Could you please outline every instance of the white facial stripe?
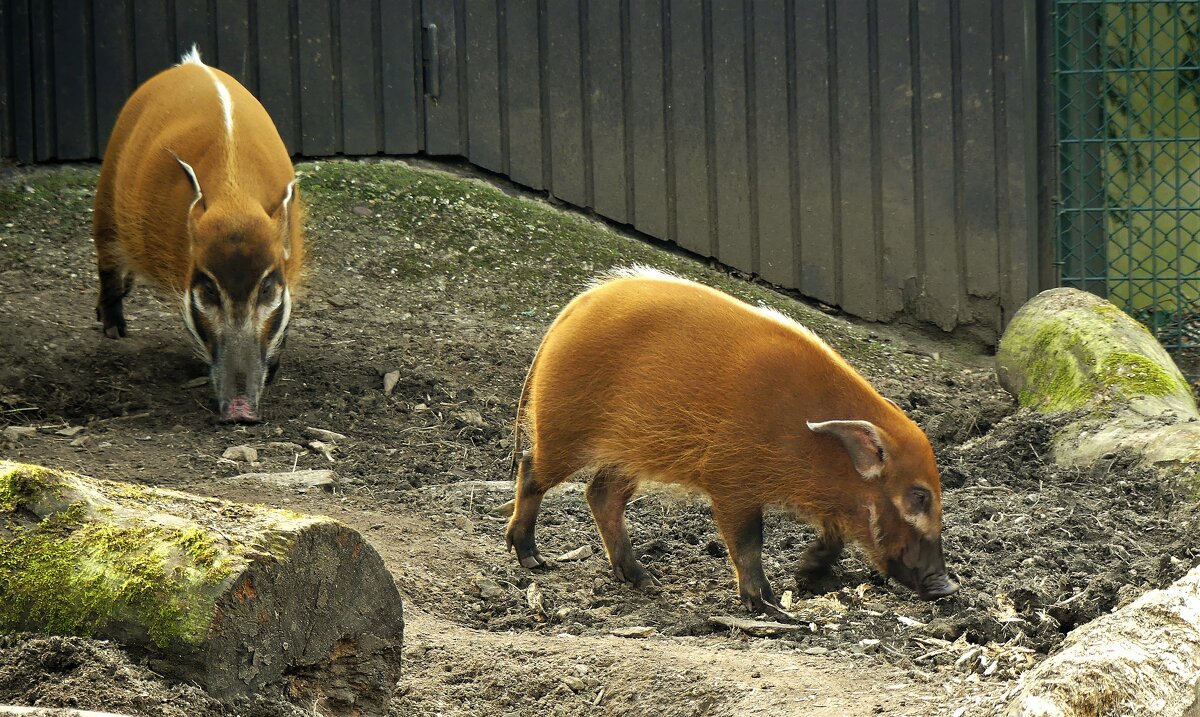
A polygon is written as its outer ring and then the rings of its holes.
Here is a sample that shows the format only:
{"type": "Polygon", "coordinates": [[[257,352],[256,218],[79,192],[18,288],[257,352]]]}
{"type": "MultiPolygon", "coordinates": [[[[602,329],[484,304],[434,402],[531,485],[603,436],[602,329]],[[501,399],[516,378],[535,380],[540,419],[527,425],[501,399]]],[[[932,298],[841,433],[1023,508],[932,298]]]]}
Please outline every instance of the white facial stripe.
{"type": "Polygon", "coordinates": [[[904,520],[923,534],[930,535],[935,533],[931,517],[926,513],[914,514],[907,511],[903,504],[903,500],[898,497],[893,497],[892,501],[897,510],[904,520]]]}
{"type": "Polygon", "coordinates": [[[277,353],[286,334],[286,329],[290,319],[291,307],[290,291],[285,287],[282,293],[281,304],[282,302],[282,315],[279,329],[271,339],[268,349],[268,356],[273,356],[277,353]]]}
{"type": "Polygon", "coordinates": [[[183,293],[183,315],[185,323],[190,335],[193,339],[193,347],[198,355],[207,362],[211,363],[212,359],[207,346],[200,338],[199,334],[192,315],[192,292],[188,291],[183,293]]]}
{"type": "Polygon", "coordinates": [[[882,535],[880,527],[878,523],[878,516],[877,509],[874,503],[868,503],[867,506],[869,522],[869,527],[872,540],[877,548],[881,545],[882,539],[882,535]]]}

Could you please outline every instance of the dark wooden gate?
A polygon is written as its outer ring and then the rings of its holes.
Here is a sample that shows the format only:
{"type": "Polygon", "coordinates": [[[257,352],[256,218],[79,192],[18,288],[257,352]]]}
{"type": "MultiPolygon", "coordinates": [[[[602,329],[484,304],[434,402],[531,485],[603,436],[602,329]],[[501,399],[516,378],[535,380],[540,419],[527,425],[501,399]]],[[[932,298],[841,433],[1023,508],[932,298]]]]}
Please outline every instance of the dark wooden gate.
{"type": "Polygon", "coordinates": [[[1036,182],[1033,0],[306,0],[6,0],[0,4],[0,57],[7,58],[0,90],[0,154],[26,161],[98,158],[120,105],[138,83],[173,62],[192,44],[260,96],[292,152],[302,156],[427,154],[457,156],[520,183],[865,318],[886,320],[905,313],[948,330],[966,324],[994,337],[1017,306],[1036,289],[1036,182]]]}

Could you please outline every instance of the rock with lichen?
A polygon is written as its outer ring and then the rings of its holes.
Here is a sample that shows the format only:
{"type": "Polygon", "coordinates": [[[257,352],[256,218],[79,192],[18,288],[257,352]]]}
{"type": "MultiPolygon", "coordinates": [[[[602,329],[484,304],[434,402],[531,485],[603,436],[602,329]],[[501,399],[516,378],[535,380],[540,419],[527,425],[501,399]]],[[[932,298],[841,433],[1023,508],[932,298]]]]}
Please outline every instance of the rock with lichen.
{"type": "Polygon", "coordinates": [[[1075,289],[1062,288],[1041,292],[1019,310],[1004,333],[996,356],[999,381],[1025,407],[1070,417],[1055,437],[1055,460],[1065,464],[1088,465],[1105,456],[1131,450],[1152,464],[1200,463],[1200,416],[1190,387],[1168,354],[1145,328],[1108,301],[1075,289]]]}
{"type": "Polygon", "coordinates": [[[377,552],[355,531],[331,518],[238,504],[171,491],[91,478],[36,466],[0,461],[0,633],[21,631],[109,638],[146,657],[155,670],[201,685],[218,699],[273,691],[309,704],[319,700],[326,714],[366,714],[384,710],[399,673],[403,624],[401,599],[377,552]]]}

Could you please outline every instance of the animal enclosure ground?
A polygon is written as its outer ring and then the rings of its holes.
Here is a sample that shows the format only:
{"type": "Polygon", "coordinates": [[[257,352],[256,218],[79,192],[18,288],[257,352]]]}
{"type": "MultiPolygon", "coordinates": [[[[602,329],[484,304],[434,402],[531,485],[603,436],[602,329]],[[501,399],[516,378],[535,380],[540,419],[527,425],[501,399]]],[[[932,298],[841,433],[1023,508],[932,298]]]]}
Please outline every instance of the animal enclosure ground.
{"type": "MultiPolygon", "coordinates": [[[[127,301],[128,338],[104,340],[93,315],[95,277],[88,229],[96,166],[7,171],[0,183],[0,427],[36,427],[0,440],[0,455],[85,473],[334,516],[363,532],[382,554],[406,601],[405,674],[394,702],[394,714],[562,715],[911,714],[988,713],[1022,669],[1042,658],[1072,628],[1184,573],[1200,553],[1200,524],[1188,490],[1131,467],[1121,456],[1095,471],[1060,470],[1046,460],[1051,425],[1037,416],[1015,413],[978,348],[909,330],[846,321],[768,290],[476,179],[402,163],[321,162],[300,164],[312,253],[307,289],[299,299],[277,385],[263,399],[265,424],[245,428],[217,425],[203,365],[191,354],[173,299],[139,285],[127,301]],[[767,519],[766,568],[776,592],[791,591],[800,631],[776,639],[713,627],[711,615],[741,616],[725,551],[702,499],[652,491],[635,500],[628,513],[635,550],[662,583],[646,595],[613,582],[577,483],[549,496],[538,525],[543,554],[554,556],[583,547],[591,556],[536,573],[521,569],[502,544],[513,410],[524,373],[544,329],[564,303],[602,269],[635,262],[675,271],[790,314],[822,335],[929,432],[943,469],[946,562],[964,586],[956,596],[929,604],[874,574],[853,549],[821,585],[797,585],[789,568],[814,532],[779,512],[767,519]],[[241,473],[331,467],[339,480],[333,492],[289,490],[231,478],[241,473]],[[308,426],[340,432],[329,456],[308,447],[308,426]],[[239,444],[257,449],[256,465],[221,457],[239,444]],[[392,393],[382,390],[388,372],[399,372],[392,393]]],[[[274,714],[285,708],[272,701],[222,708],[188,685],[172,685],[114,646],[92,640],[13,636],[0,641],[0,701],[127,710],[134,714],[274,714]]]]}

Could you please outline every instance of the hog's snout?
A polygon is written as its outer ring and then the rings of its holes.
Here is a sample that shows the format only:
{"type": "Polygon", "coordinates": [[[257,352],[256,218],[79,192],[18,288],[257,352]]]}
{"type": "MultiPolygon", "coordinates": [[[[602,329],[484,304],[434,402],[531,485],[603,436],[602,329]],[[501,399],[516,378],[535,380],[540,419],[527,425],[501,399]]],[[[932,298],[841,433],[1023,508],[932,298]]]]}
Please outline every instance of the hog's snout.
{"type": "Polygon", "coordinates": [[[256,407],[246,396],[236,396],[221,406],[221,413],[223,422],[238,423],[256,423],[260,420],[257,414],[256,407]]]}
{"type": "Polygon", "coordinates": [[[917,539],[904,550],[900,559],[891,559],[888,563],[888,575],[915,591],[921,599],[932,600],[951,595],[958,591],[959,587],[948,575],[945,566],[940,536],[932,539],[926,538],[917,539]]]}

